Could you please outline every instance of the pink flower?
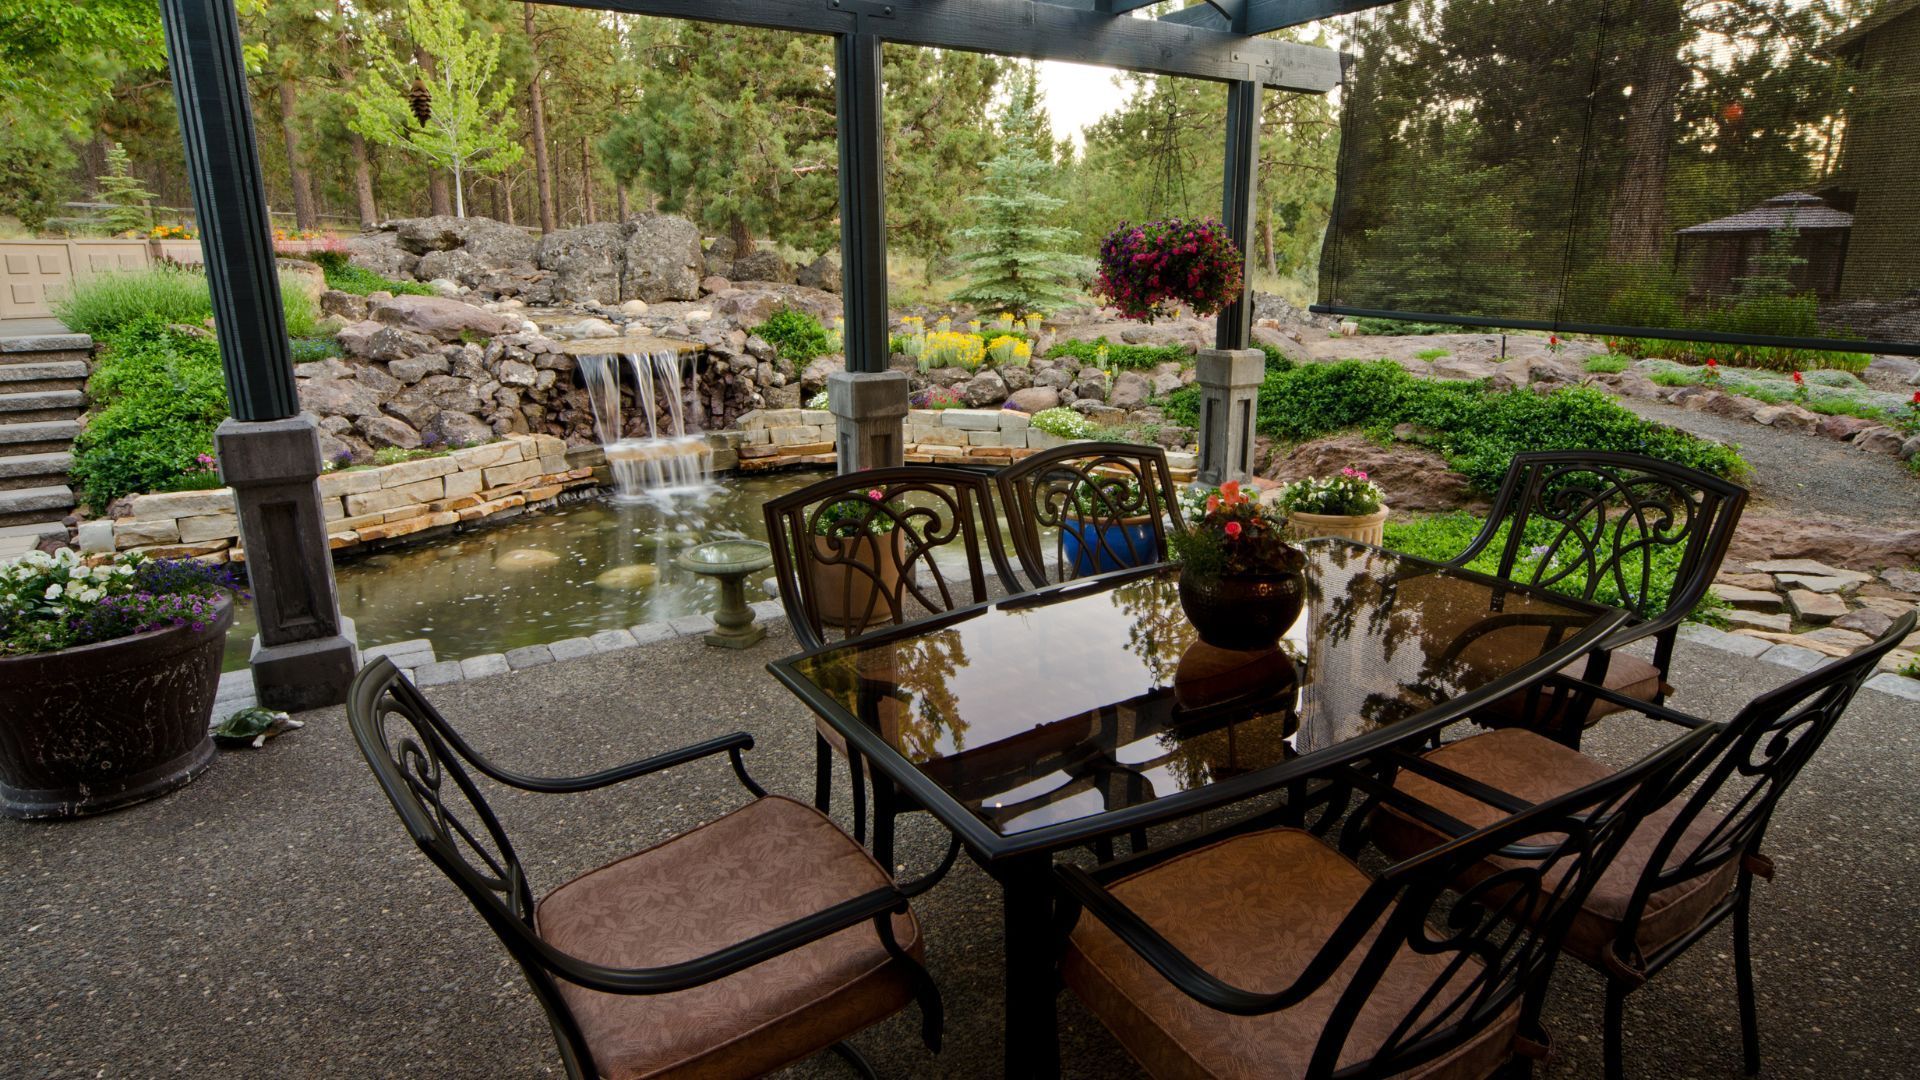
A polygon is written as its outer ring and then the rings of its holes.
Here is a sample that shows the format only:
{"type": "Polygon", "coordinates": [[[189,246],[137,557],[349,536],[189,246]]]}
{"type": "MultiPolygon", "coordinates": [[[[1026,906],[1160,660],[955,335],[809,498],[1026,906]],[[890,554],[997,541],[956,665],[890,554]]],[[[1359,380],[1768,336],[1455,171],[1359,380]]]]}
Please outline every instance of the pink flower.
{"type": "Polygon", "coordinates": [[[870,489],[867,494],[870,499],[874,501],[879,501],[883,499],[883,492],[879,489],[870,489]]]}
{"type": "Polygon", "coordinates": [[[1226,522],[1223,528],[1226,535],[1230,538],[1238,538],[1243,531],[1241,522],[1231,520],[1226,522]]]}

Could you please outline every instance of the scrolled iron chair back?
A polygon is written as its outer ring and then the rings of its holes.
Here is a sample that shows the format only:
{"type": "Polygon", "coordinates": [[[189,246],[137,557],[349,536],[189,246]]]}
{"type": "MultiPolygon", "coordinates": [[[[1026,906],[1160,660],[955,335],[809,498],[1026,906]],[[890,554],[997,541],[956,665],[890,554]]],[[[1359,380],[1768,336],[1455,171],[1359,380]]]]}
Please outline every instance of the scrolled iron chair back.
{"type": "Polygon", "coordinates": [[[1542,586],[1564,586],[1584,576],[1580,594],[1591,601],[1603,585],[1610,585],[1618,602],[1643,620],[1691,609],[1705,592],[1711,577],[1698,569],[1719,566],[1746,501],[1745,489],[1704,472],[1632,454],[1582,451],[1516,455],[1483,531],[1454,562],[1463,565],[1491,545],[1503,524],[1507,527],[1496,573],[1504,578],[1542,586]],[[1667,551],[1679,551],[1669,596],[1659,604],[1657,587],[1666,575],[1658,565],[1667,551]],[[1528,543],[1528,529],[1543,522],[1544,543],[1528,543]]]}
{"type": "Polygon", "coordinates": [[[388,660],[380,657],[366,666],[352,684],[347,709],[349,726],[378,783],[418,847],[462,891],[519,963],[555,1034],[569,1077],[596,1076],[590,1051],[543,955],[552,950],[540,940],[533,926],[534,898],[522,865],[497,817],[462,763],[463,759],[486,773],[490,768],[388,660]]]}
{"type": "Polygon", "coordinates": [[[1167,558],[1167,519],[1175,530],[1182,526],[1177,497],[1164,452],[1156,447],[1119,443],[1086,443],[1059,447],[1004,468],[994,477],[1021,566],[1035,587],[1108,569],[1150,564],[1167,558]],[[1074,558],[1066,554],[1070,533],[1079,545],[1074,558]],[[1043,529],[1055,530],[1051,546],[1041,536],[1043,529]]]}
{"type": "Polygon", "coordinates": [[[1020,590],[1000,545],[987,476],[958,469],[910,466],[865,471],[834,477],[766,503],[763,508],[783,603],[798,637],[808,648],[827,643],[837,631],[843,639],[990,599],[989,565],[1008,593],[1020,590]],[[956,551],[960,558],[943,565],[937,554],[956,551]]]}
{"type": "Polygon", "coordinates": [[[1380,979],[1403,948],[1444,962],[1367,1063],[1351,1075],[1390,1076],[1415,1068],[1501,1022],[1509,1009],[1520,1008],[1520,1037],[1528,1040],[1561,942],[1582,902],[1645,816],[1672,798],[1696,773],[1713,730],[1702,727],[1604,780],[1534,807],[1390,867],[1377,878],[1334,937],[1356,943],[1375,926],[1379,932],[1370,943],[1324,949],[1313,963],[1332,969],[1357,954],[1358,966],[1336,1001],[1306,1073],[1312,1077],[1343,1075],[1337,1065],[1361,1010],[1378,991],[1380,979]],[[1479,877],[1474,869],[1496,854],[1504,863],[1499,871],[1479,877]]]}
{"type": "Polygon", "coordinates": [[[1916,614],[1908,611],[1875,643],[1755,698],[1719,731],[1704,755],[1710,762],[1652,854],[1621,919],[1611,958],[1631,971],[1645,969],[1636,938],[1640,919],[1653,895],[1673,886],[1709,875],[1730,861],[1742,860],[1742,873],[1770,876],[1771,866],[1756,856],[1779,800],[1835,726],[1865,681],[1875,673],[1879,660],[1914,630],[1916,614]],[[1683,849],[1689,825],[1721,806],[1715,827],[1683,849]]]}

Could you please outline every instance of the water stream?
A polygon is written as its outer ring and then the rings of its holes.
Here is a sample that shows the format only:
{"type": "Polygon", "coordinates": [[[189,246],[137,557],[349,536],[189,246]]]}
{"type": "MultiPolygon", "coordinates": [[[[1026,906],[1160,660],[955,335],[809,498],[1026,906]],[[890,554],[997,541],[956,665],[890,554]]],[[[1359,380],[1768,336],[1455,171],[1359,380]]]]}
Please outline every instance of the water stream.
{"type": "Polygon", "coordinates": [[[680,354],[670,349],[648,353],[582,354],[576,358],[591,404],[596,428],[614,480],[615,498],[626,503],[711,492],[712,453],[703,436],[686,430],[684,374],[680,354]],[[623,370],[631,376],[635,406],[645,419],[646,437],[627,438],[622,398],[623,370]],[[663,431],[659,422],[659,406],[665,405],[667,422],[663,431]]]}

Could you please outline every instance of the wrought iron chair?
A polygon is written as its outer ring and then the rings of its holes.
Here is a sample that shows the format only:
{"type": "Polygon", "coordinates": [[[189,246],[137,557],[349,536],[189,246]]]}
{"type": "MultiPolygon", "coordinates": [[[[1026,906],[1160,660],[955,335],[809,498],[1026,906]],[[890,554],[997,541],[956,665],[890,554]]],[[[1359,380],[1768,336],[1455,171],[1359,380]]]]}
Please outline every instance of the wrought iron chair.
{"type": "Polygon", "coordinates": [[[1075,577],[1164,561],[1167,556],[1167,520],[1181,527],[1177,496],[1163,449],[1124,443],[1074,443],[1038,454],[1000,470],[994,479],[1020,564],[1034,588],[1075,577]],[[1040,533],[1043,527],[1057,530],[1050,554],[1040,533]]]}
{"type": "Polygon", "coordinates": [[[829,1048],[869,1078],[873,1071],[843,1039],[917,1001],[926,1045],[938,1050],[942,1023],[941,997],[919,959],[924,945],[908,902],[945,873],[959,849],[952,844],[941,867],[918,882],[901,885],[829,819],[804,804],[766,793],[748,774],[742,756],[753,740],[741,731],[594,774],[569,778],[532,777],[501,768],[477,753],[384,657],[362,669],[349,691],[348,719],[358,745],[414,842],[462,891],[516,959],[546,1013],[568,1076],[612,1078],[694,1075],[759,1075],[829,1048]],[[509,787],[552,795],[590,791],[724,753],[753,801],[704,826],[570,880],[536,901],[522,864],[468,769],[509,787]]]}
{"type": "MultiPolygon", "coordinates": [[[[1584,664],[1586,676],[1618,694],[1657,705],[1664,702],[1675,639],[1683,619],[1705,595],[1723,561],[1748,495],[1744,488],[1703,472],[1635,454],[1577,451],[1516,454],[1483,529],[1451,565],[1464,566],[1499,542],[1496,575],[1529,584],[1563,587],[1578,583],[1581,597],[1613,603],[1630,611],[1634,618],[1599,644],[1591,658],[1571,664],[1562,672],[1572,676],[1584,664]],[[1650,637],[1656,641],[1651,663],[1620,648],[1650,637]],[[1660,563],[1673,559],[1671,575],[1660,563]]],[[[1478,719],[1493,725],[1528,723],[1538,696],[1518,692],[1491,704],[1478,719]]],[[[1586,714],[1563,733],[1565,741],[1577,746],[1579,729],[1625,707],[1612,699],[1590,699],[1586,714]]]]}
{"type": "MultiPolygon", "coordinates": [[[[1377,878],[1307,831],[1271,827],[1124,859],[1095,871],[1058,867],[1067,937],[1063,979],[1138,1061],[1155,1076],[1380,1077],[1405,1075],[1483,1077],[1547,1050],[1538,1012],[1562,938],[1581,902],[1646,814],[1683,788],[1711,731],[1701,730],[1664,748],[1636,765],[1386,868],[1377,878]],[[1512,861],[1509,870],[1455,891],[1463,871],[1498,853],[1512,861]]],[[[1387,787],[1379,796],[1418,815],[1429,811],[1387,787]]]]}
{"type": "MultiPolygon", "coordinates": [[[[989,567],[1007,594],[1022,591],[1000,544],[987,474],[928,465],[866,470],[832,477],[765,503],[763,508],[781,600],[798,641],[807,649],[990,599],[989,567]],[[942,560],[935,556],[949,552],[959,557],[942,560]]],[[[828,724],[816,722],[815,807],[824,812],[830,809],[833,754],[847,756],[852,783],[855,839],[865,841],[866,787],[864,766],[828,724]]],[[[890,860],[891,814],[887,813],[885,844],[880,810],[876,806],[875,849],[883,862],[890,860]]]]}
{"type": "MultiPolygon", "coordinates": [[[[1750,1074],[1759,1069],[1759,1044],[1752,971],[1749,915],[1754,876],[1771,879],[1775,866],[1760,850],[1772,814],[1781,796],[1828,734],[1880,659],[1914,629],[1915,615],[1909,611],[1877,642],[1755,698],[1724,726],[1611,691],[1599,691],[1616,704],[1695,731],[1713,731],[1703,778],[1692,794],[1659,809],[1634,833],[1611,871],[1582,904],[1563,947],[1606,977],[1605,1062],[1608,1077],[1623,1076],[1622,1020],[1625,998],[1731,915],[1745,1067],[1750,1074]]],[[[1467,826],[1481,825],[1610,775],[1609,767],[1560,743],[1522,728],[1503,728],[1451,742],[1420,757],[1395,755],[1397,790],[1467,826]]],[[[1404,857],[1449,841],[1452,833],[1389,804],[1371,815],[1374,839],[1385,850],[1404,857]]],[[[1497,856],[1465,875],[1468,882],[1507,872],[1507,861],[1497,856]]]]}

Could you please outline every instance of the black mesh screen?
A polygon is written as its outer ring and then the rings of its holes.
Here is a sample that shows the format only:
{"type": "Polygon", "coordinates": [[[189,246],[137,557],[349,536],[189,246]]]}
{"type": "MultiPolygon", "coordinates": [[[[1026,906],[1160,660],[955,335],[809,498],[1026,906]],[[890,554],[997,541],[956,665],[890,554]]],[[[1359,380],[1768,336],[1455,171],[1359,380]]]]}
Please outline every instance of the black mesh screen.
{"type": "Polygon", "coordinates": [[[1339,193],[1322,260],[1319,310],[1495,326],[1920,354],[1920,0],[1878,0],[1851,17],[1837,0],[1407,0],[1356,16],[1349,26],[1339,193]]]}

